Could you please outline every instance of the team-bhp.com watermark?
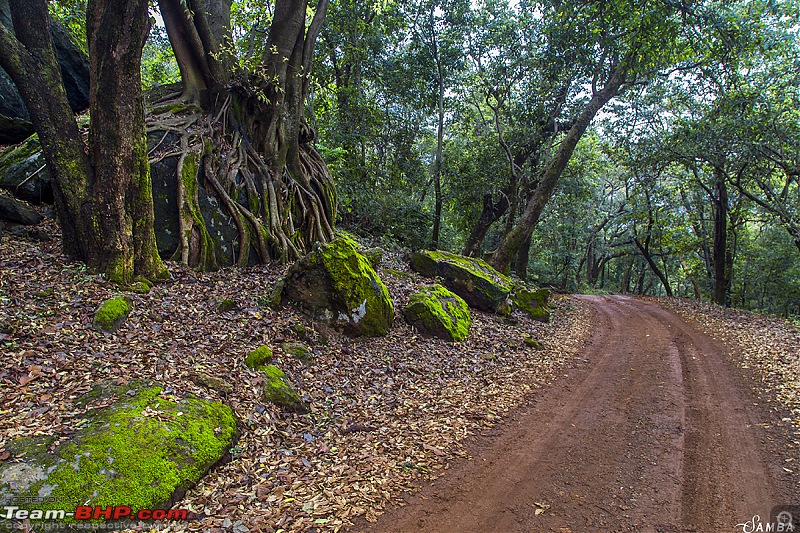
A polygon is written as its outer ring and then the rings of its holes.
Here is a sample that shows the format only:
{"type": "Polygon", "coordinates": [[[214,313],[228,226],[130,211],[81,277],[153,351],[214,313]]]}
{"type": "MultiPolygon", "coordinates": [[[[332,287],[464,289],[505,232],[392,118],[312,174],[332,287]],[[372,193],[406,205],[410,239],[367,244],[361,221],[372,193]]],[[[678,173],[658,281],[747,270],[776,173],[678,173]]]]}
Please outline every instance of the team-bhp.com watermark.
{"type": "Polygon", "coordinates": [[[128,506],[79,506],[71,510],[63,509],[37,509],[23,508],[13,505],[0,506],[0,519],[20,524],[24,521],[36,522],[40,524],[39,529],[59,529],[68,521],[71,528],[86,529],[117,529],[122,522],[142,521],[189,520],[189,511],[185,509],[149,509],[135,510],[128,506]]]}

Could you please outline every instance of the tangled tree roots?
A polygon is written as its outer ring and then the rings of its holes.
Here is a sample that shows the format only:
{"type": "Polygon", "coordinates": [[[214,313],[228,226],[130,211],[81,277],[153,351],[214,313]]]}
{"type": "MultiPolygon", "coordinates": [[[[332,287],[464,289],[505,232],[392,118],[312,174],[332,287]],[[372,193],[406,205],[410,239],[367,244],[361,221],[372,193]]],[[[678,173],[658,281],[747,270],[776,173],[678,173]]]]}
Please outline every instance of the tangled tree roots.
{"type": "MultiPolygon", "coordinates": [[[[148,133],[158,132],[164,136],[150,151],[151,165],[169,157],[178,157],[176,176],[179,236],[177,249],[172,258],[190,266],[205,270],[217,268],[218,261],[214,243],[200,210],[198,192],[200,188],[213,197],[232,219],[238,231],[238,250],[232,262],[242,267],[252,262],[292,261],[307,252],[316,241],[327,242],[333,238],[332,226],[335,219],[336,199],[333,183],[324,161],[308,141],[299,144],[299,163],[293,173],[286,165],[277,173],[271,156],[260,152],[253,141],[233,119],[231,111],[232,95],[228,96],[215,114],[209,115],[193,104],[188,104],[177,99],[157,103],[149,112],[148,133]],[[180,139],[178,143],[166,142],[167,137],[180,139]]],[[[314,135],[304,135],[306,140],[314,135]]]]}

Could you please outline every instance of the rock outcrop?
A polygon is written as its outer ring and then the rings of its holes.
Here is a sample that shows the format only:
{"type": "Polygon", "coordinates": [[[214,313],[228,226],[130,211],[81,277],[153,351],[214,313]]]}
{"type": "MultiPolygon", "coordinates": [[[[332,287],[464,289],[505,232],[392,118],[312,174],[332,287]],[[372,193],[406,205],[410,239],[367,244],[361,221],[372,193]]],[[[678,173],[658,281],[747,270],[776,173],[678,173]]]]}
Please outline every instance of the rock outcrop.
{"type": "Polygon", "coordinates": [[[441,278],[444,285],[465,300],[470,307],[503,315],[509,315],[513,306],[511,297],[514,284],[511,279],[497,271],[483,260],[440,251],[422,251],[412,254],[410,262],[412,269],[427,277],[434,278],[441,278]]]}

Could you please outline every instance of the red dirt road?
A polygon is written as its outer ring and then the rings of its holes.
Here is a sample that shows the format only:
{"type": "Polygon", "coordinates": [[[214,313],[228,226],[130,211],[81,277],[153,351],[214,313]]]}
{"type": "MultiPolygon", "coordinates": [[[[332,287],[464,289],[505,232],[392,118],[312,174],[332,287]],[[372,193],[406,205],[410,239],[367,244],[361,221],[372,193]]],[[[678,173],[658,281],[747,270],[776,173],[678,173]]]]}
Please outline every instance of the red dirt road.
{"type": "Polygon", "coordinates": [[[379,518],[367,531],[404,532],[583,532],[616,531],[665,532],[677,531],[720,532],[744,531],[740,524],[759,514],[765,522],[773,505],[798,504],[796,486],[782,470],[782,460],[774,452],[782,443],[758,425],[767,422],[767,410],[754,399],[741,372],[727,362],[722,349],[671,312],[637,299],[619,297],[582,297],[596,309],[596,329],[581,359],[551,387],[541,391],[533,403],[517,411],[492,437],[476,444],[472,460],[457,463],[443,476],[379,518]]]}

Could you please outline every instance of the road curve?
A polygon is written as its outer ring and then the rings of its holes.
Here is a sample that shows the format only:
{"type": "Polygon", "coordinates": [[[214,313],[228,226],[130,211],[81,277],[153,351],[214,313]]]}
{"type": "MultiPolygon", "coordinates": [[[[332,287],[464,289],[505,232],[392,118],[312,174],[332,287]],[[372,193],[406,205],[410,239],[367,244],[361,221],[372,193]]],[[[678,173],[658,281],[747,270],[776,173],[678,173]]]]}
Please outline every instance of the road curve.
{"type": "Polygon", "coordinates": [[[533,403],[515,413],[490,441],[479,446],[471,460],[458,463],[439,479],[381,517],[363,531],[410,532],[571,532],[622,531],[657,532],[680,531],[743,531],[738,525],[758,514],[766,520],[773,505],[792,503],[780,500],[788,491],[766,449],[767,434],[757,425],[764,422],[764,410],[755,408],[741,373],[730,365],[716,344],[669,311],[635,298],[583,296],[596,310],[596,328],[581,357],[556,384],[540,393],[533,403]]]}

